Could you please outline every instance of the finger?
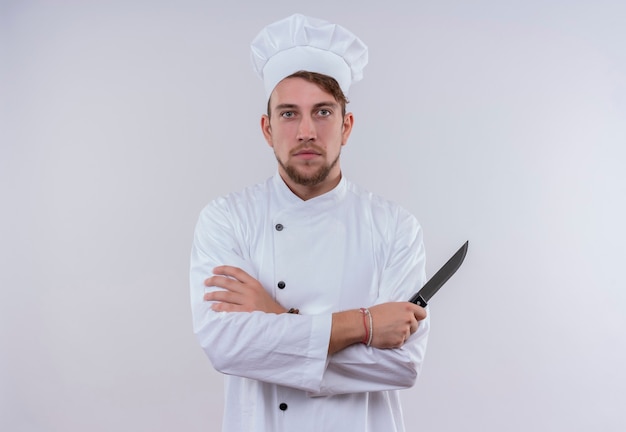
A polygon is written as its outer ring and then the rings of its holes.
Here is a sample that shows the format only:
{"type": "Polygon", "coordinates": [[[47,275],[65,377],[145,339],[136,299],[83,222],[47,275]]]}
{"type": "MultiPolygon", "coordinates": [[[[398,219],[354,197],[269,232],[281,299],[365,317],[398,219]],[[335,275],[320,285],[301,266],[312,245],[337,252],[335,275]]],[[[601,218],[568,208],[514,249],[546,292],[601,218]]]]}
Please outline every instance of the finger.
{"type": "Polygon", "coordinates": [[[405,344],[410,337],[411,335],[411,333],[407,330],[402,337],[402,339],[400,343],[397,347],[399,348],[405,345],[405,344]]]}
{"type": "Polygon", "coordinates": [[[217,290],[219,291],[214,291],[204,294],[203,299],[206,301],[212,301],[233,304],[239,304],[237,305],[243,304],[243,298],[240,294],[227,291],[217,290]]]}
{"type": "Polygon", "coordinates": [[[222,276],[212,276],[204,281],[205,286],[210,287],[216,287],[225,289],[230,291],[237,292],[242,292],[243,288],[242,282],[228,277],[222,276]]]}
{"type": "Polygon", "coordinates": [[[208,278],[204,280],[204,285],[208,287],[217,287],[226,289],[225,284],[227,282],[227,278],[225,278],[221,276],[213,276],[208,278]]]}
{"type": "Polygon", "coordinates": [[[228,303],[219,303],[219,302],[211,305],[212,310],[213,310],[217,312],[238,312],[243,311],[243,310],[242,306],[234,304],[228,303]]]}
{"type": "Polygon", "coordinates": [[[214,267],[213,272],[216,275],[226,276],[231,277],[241,282],[249,281],[252,277],[246,272],[240,268],[232,266],[223,265],[223,266],[214,267]]]}
{"type": "Polygon", "coordinates": [[[414,316],[417,321],[420,321],[426,318],[427,317],[427,313],[425,309],[422,307],[415,305],[415,307],[413,311],[414,316]]]}

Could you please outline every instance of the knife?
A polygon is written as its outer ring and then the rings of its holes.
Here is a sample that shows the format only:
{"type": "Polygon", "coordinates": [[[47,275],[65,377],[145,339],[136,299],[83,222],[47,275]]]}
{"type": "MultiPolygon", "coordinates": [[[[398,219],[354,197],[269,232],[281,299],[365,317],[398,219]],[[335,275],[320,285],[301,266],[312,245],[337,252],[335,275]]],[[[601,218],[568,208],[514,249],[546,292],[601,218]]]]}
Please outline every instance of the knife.
{"type": "Polygon", "coordinates": [[[412,296],[409,302],[416,304],[422,307],[426,306],[428,302],[434,295],[458,269],[464,261],[468,248],[468,240],[463,245],[434,275],[416,294],[412,296]]]}

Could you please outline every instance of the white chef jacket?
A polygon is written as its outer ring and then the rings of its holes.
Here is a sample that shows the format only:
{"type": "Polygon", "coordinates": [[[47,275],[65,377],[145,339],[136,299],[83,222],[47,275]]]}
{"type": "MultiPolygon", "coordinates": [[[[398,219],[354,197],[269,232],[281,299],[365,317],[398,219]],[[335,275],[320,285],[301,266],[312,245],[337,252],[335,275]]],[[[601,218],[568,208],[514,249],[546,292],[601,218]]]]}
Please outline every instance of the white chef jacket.
{"type": "Polygon", "coordinates": [[[370,306],[391,301],[405,301],[425,283],[425,255],[421,229],[416,219],[401,207],[365,191],[343,178],[331,192],[305,201],[294,195],[277,173],[264,182],[212,201],[201,212],[196,228],[191,257],[191,300],[194,332],[215,369],[226,375],[223,432],[359,431],[380,432],[404,431],[398,389],[411,387],[415,382],[424,358],[429,328],[429,318],[421,321],[417,332],[399,349],[378,349],[360,344],[350,346],[332,355],[327,354],[333,312],[370,306]],[[239,266],[260,282],[284,308],[299,308],[300,314],[270,314],[262,312],[214,312],[203,298],[203,293],[217,288],[206,288],[203,283],[217,265],[239,266]]]}

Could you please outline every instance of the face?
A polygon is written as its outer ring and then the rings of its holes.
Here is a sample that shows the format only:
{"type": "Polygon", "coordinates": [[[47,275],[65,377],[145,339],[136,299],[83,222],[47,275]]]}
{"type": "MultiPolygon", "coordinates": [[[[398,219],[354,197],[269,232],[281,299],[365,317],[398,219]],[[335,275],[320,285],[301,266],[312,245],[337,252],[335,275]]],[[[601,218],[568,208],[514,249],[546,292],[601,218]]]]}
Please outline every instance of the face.
{"type": "Polygon", "coordinates": [[[343,115],[342,108],[332,95],[326,92],[316,85],[301,78],[287,78],[278,84],[271,95],[270,106],[271,117],[263,116],[261,123],[264,135],[268,143],[273,149],[279,165],[279,173],[293,191],[314,187],[320,194],[330,190],[339,182],[341,173],[339,163],[341,148],[346,143],[352,129],[353,117],[350,113],[343,115]]]}

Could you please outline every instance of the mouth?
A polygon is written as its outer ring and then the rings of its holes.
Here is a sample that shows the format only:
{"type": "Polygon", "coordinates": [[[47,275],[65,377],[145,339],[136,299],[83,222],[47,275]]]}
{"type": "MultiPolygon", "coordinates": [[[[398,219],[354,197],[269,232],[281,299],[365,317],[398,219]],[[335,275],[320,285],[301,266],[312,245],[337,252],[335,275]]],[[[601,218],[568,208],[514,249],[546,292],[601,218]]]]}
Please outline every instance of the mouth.
{"type": "Polygon", "coordinates": [[[324,155],[321,151],[310,148],[304,148],[302,149],[297,150],[291,155],[299,159],[303,159],[307,160],[315,158],[324,155]]]}
{"type": "Polygon", "coordinates": [[[298,148],[294,149],[292,155],[296,156],[305,155],[318,155],[318,156],[323,154],[323,151],[315,146],[308,143],[308,145],[302,146],[298,148]]]}
{"type": "Polygon", "coordinates": [[[307,161],[311,161],[319,157],[319,155],[311,153],[302,153],[295,156],[297,159],[307,161]]]}

